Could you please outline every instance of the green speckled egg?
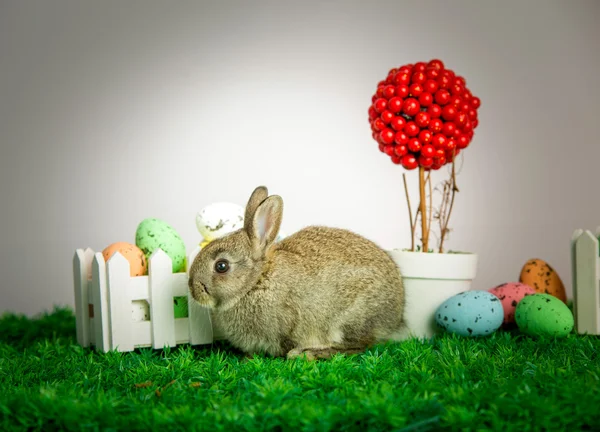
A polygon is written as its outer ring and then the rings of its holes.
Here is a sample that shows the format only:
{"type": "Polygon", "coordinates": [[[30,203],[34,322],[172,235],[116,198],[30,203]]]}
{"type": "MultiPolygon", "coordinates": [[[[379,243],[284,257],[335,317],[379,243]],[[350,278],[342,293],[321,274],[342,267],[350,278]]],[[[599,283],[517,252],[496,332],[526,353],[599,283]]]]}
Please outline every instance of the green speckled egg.
{"type": "Polygon", "coordinates": [[[522,332],[531,336],[540,336],[563,337],[567,336],[574,328],[574,318],[572,313],[565,303],[556,297],[551,295],[538,293],[524,297],[518,304],[515,311],[515,320],[519,328],[522,332]]]}
{"type": "Polygon", "coordinates": [[[188,297],[186,296],[180,296],[178,297],[174,297],[174,318],[183,318],[188,317],[188,297]]]}
{"type": "Polygon", "coordinates": [[[152,253],[158,248],[162,249],[172,260],[172,270],[174,273],[185,272],[186,268],[186,248],[182,239],[175,229],[165,221],[155,218],[146,218],[137,227],[135,238],[136,245],[143,251],[148,260],[152,253]]]}

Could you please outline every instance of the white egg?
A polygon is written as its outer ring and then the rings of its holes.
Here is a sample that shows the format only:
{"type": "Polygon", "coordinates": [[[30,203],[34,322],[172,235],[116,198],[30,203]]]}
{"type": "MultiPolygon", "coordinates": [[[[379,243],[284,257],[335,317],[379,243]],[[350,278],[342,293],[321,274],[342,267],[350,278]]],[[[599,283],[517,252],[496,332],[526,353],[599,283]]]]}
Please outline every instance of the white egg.
{"type": "Polygon", "coordinates": [[[211,241],[215,239],[237,230],[243,227],[245,208],[236,204],[227,202],[217,202],[204,207],[196,216],[196,225],[198,230],[205,240],[211,241]]]}

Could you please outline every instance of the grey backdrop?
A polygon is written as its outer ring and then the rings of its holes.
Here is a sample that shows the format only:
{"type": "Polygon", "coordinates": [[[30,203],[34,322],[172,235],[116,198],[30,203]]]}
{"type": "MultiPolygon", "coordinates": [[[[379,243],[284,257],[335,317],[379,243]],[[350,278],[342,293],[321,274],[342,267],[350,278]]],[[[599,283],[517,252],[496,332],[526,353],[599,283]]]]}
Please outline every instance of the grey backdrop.
{"type": "MultiPolygon", "coordinates": [[[[201,239],[194,223],[195,212],[213,201],[232,201],[243,205],[255,185],[266,184],[285,201],[284,231],[292,232],[308,224],[326,224],[353,229],[389,249],[409,245],[409,224],[401,177],[403,170],[380,153],[371,137],[366,112],[377,83],[392,66],[438,57],[466,79],[471,90],[481,98],[480,125],[458,178],[460,188],[451,222],[450,248],[480,253],[476,290],[515,280],[527,258],[542,257],[557,269],[570,292],[569,240],[575,227],[594,229],[600,222],[598,189],[600,89],[600,1],[591,1],[345,1],[58,1],[0,0],[0,275],[0,312],[8,310],[32,314],[59,304],[73,304],[72,257],[76,248],[90,247],[98,251],[114,241],[134,241],[135,226],[145,217],[160,217],[171,223],[182,235],[190,252],[201,239]]],[[[414,191],[415,171],[408,176],[414,191]]]]}

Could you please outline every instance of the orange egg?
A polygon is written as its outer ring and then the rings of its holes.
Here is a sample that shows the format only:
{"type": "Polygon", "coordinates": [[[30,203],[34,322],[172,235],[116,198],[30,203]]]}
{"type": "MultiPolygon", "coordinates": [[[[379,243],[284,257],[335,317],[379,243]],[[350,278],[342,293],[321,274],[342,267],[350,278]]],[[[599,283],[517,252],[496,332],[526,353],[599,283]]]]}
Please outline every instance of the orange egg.
{"type": "Polygon", "coordinates": [[[130,274],[132,277],[146,275],[147,273],[147,261],[143,252],[140,248],[133,244],[125,242],[116,242],[106,247],[102,253],[105,261],[107,261],[117,252],[121,253],[128,261],[130,265],[130,274]]]}
{"type": "Polygon", "coordinates": [[[538,293],[549,294],[561,300],[566,303],[567,299],[564,285],[557,272],[546,262],[540,259],[535,258],[527,261],[523,267],[520,274],[519,281],[533,288],[538,293]]]}

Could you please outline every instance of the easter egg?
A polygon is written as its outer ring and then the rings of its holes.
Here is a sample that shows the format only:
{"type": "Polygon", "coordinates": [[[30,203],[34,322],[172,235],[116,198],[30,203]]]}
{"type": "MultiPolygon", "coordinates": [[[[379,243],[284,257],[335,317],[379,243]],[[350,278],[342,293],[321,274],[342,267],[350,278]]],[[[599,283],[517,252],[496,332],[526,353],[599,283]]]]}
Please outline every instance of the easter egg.
{"type": "Polygon", "coordinates": [[[180,296],[178,297],[174,297],[174,316],[176,319],[179,318],[183,318],[188,317],[188,297],[186,296],[180,296]]]}
{"type": "Polygon", "coordinates": [[[551,294],[565,303],[567,300],[565,288],[563,283],[556,271],[546,262],[540,259],[531,259],[526,262],[521,271],[519,281],[533,288],[538,293],[551,294]]]}
{"type": "Polygon", "coordinates": [[[107,262],[117,251],[126,258],[129,263],[130,269],[130,274],[132,277],[146,275],[148,269],[146,256],[142,250],[136,245],[126,242],[116,242],[106,247],[102,252],[105,262],[107,262]]]}
{"type": "Polygon", "coordinates": [[[242,228],[244,223],[245,208],[236,204],[227,202],[217,202],[204,207],[196,216],[196,225],[198,230],[205,240],[210,241],[242,228]]]}
{"type": "Polygon", "coordinates": [[[571,311],[566,304],[556,297],[549,294],[535,294],[524,297],[516,307],[515,316],[515,320],[520,330],[524,333],[531,336],[541,336],[564,337],[568,335],[574,328],[574,317],[571,311]]]}
{"type": "Polygon", "coordinates": [[[172,262],[172,270],[174,273],[185,272],[186,268],[186,247],[181,237],[171,225],[164,221],[156,218],[146,218],[138,225],[135,236],[136,245],[144,252],[147,260],[156,249],[160,248],[168,255],[172,262]]]}
{"type": "Polygon", "coordinates": [[[135,322],[147,321],[150,320],[150,314],[149,305],[147,301],[141,300],[132,301],[132,320],[135,322]]]}
{"type": "Polygon", "coordinates": [[[514,321],[515,308],[525,295],[532,295],[537,292],[529,286],[519,282],[511,282],[502,284],[488,290],[491,293],[498,297],[501,302],[504,312],[504,324],[513,323],[514,321]]]}
{"type": "Polygon", "coordinates": [[[460,293],[453,296],[444,301],[438,308],[435,313],[435,320],[437,324],[448,332],[470,337],[485,336],[494,332],[502,325],[504,317],[504,312],[500,300],[494,295],[486,291],[480,290],[473,290],[460,293]]]}

